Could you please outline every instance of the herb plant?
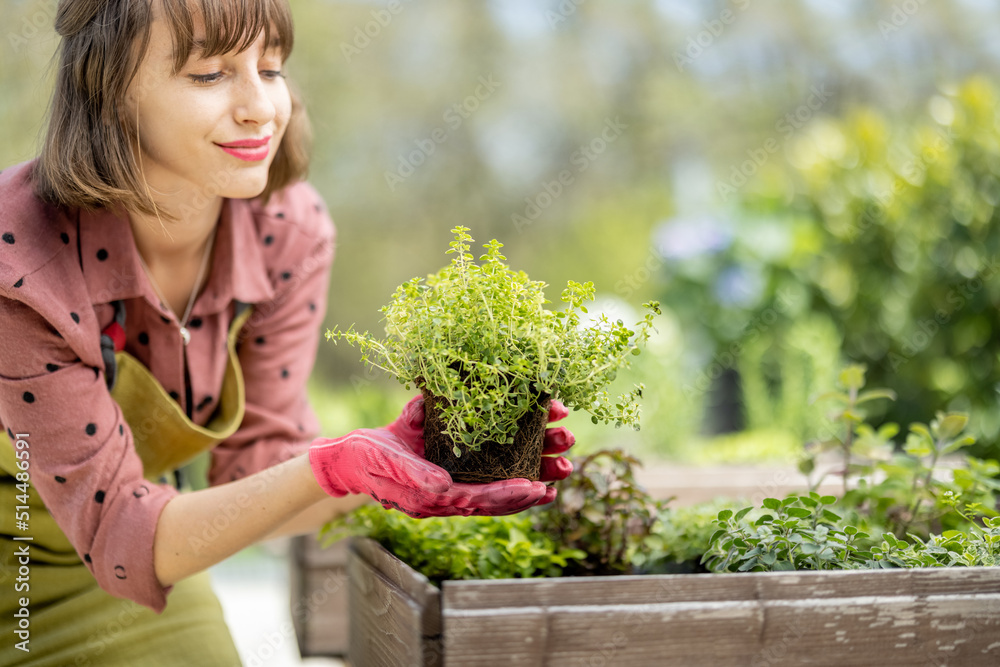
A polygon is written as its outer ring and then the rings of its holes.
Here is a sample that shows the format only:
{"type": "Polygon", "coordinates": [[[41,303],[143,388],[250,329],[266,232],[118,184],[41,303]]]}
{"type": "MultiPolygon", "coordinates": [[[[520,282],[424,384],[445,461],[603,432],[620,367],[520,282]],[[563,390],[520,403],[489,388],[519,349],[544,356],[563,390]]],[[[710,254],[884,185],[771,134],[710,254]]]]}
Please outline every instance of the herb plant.
{"type": "Polygon", "coordinates": [[[487,442],[512,443],[520,420],[540,409],[545,398],[559,398],[568,408],[590,412],[593,422],[638,428],[640,385],[613,400],[606,388],[648,337],[660,305],[653,301],[644,305],[649,311],[634,330],[602,315],[594,325],[585,325],[580,316],[587,313],[586,302],[595,299],[594,284],[569,281],[560,298],[567,305],[560,312],[545,309],[544,282],[530,280],[524,272],[510,270],[497,239],[487,243],[479,265],[469,252],[472,239],[466,227],[455,227],[448,254],[454,255],[449,265],[425,279],[415,278],[398,287],[389,304],[382,308],[387,336],[384,340],[352,329],[326,331],[327,339],[344,340],[361,349],[362,361],[394,375],[406,387],[414,386],[445,401],[442,430],[454,444],[454,456],[461,456],[460,443],[473,452],[487,442]]]}
{"type": "MultiPolygon", "coordinates": [[[[961,413],[940,413],[928,424],[912,423],[901,452],[891,438],[900,431],[895,424],[884,424],[877,430],[864,422],[863,404],[878,398],[895,399],[893,392],[881,389],[865,390],[865,367],[849,365],[839,376],[845,391],[825,396],[842,404],[830,417],[842,431],[823,441],[813,443],[799,467],[808,475],[816,469],[816,458],[821,452],[834,449],[843,462],[844,494],[840,504],[876,521],[900,539],[912,532],[927,537],[931,532],[965,527],[968,523],[953,507],[972,505],[991,507],[1000,484],[995,478],[1000,469],[996,461],[956,455],[976,440],[965,433],[969,417],[961,413]],[[955,460],[948,470],[940,470],[942,458],[951,456],[955,460]],[[945,493],[957,499],[952,503],[944,502],[945,493]],[[856,481],[852,488],[848,483],[853,477],[856,481]]],[[[814,490],[822,480],[820,476],[810,485],[814,490]]]]}
{"type": "Polygon", "coordinates": [[[662,504],[650,496],[634,479],[634,469],[640,461],[620,450],[602,450],[574,462],[574,474],[557,484],[559,491],[554,502],[539,514],[538,525],[558,543],[584,552],[587,556],[575,564],[575,574],[611,574],[631,572],[637,561],[646,561],[651,544],[648,540],[663,508],[662,504]]]}
{"type": "MultiPolygon", "coordinates": [[[[718,528],[702,561],[714,571],[749,571],[967,565],[995,565],[1000,547],[1000,518],[995,508],[999,464],[962,455],[951,469],[941,470],[942,459],[973,443],[975,438],[964,434],[969,418],[962,413],[940,413],[928,424],[912,423],[902,452],[897,452],[892,438],[899,430],[893,423],[875,429],[865,423],[861,405],[877,398],[895,398],[891,391],[864,390],[865,368],[851,365],[840,376],[846,392],[830,395],[842,405],[832,416],[843,432],[815,444],[800,466],[807,475],[815,471],[818,452],[834,449],[842,461],[845,493],[841,499],[816,493],[764,499],[762,508],[724,509],[717,515],[718,528]],[[881,534],[881,540],[873,539],[871,534],[881,534]]],[[[822,476],[811,485],[818,488],[822,476]]]]}
{"type": "Polygon", "coordinates": [[[319,535],[327,545],[346,535],[363,535],[377,541],[415,569],[436,582],[451,579],[489,579],[548,576],[559,576],[569,563],[586,557],[586,553],[557,544],[546,533],[535,528],[532,517],[527,514],[495,517],[460,517],[413,519],[400,512],[387,511],[378,505],[365,505],[327,525],[319,535]]]}

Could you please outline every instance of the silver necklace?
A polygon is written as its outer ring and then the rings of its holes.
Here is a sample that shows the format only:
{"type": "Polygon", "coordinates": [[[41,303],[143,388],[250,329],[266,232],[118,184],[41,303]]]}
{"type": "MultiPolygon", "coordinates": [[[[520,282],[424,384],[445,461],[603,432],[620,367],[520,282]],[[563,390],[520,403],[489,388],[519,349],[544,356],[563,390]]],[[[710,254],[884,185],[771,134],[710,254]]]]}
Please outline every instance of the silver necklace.
{"type": "MultiPolygon", "coordinates": [[[[183,317],[179,320],[180,328],[180,332],[184,346],[187,346],[191,337],[187,325],[190,314],[201,284],[215,240],[214,232],[206,248],[196,280],[195,284],[190,296],[183,317]]],[[[143,259],[141,253],[137,253],[139,260],[157,295],[164,305],[169,308],[169,303],[164,297],[144,260],[143,259]]]]}

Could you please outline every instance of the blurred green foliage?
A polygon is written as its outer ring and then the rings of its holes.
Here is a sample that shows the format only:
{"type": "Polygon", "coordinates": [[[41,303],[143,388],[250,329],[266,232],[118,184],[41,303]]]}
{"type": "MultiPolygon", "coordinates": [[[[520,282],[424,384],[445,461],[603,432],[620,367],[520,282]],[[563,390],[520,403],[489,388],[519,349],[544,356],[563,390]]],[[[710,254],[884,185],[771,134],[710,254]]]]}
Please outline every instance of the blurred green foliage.
{"type": "MultiPolygon", "coordinates": [[[[995,36],[1000,9],[986,0],[927,3],[896,21],[898,0],[837,2],[561,2],[557,0],[433,0],[405,3],[387,20],[384,1],[294,0],[296,42],[287,75],[303,94],[316,134],[310,179],[323,194],[339,229],[325,328],[379,328],[379,309],[397,284],[438,269],[437,252],[458,223],[503,242],[511,263],[551,285],[591,279],[612,313],[656,297],[667,305],[655,351],[622,383],[645,382],[642,434],[608,433],[569,418],[584,452],[615,443],[651,454],[707,458],[781,451],[813,416],[807,399],[829,381],[827,370],[841,343],[850,358],[867,362],[874,383],[895,388],[900,397],[889,417],[905,423],[942,407],[970,411],[981,443],[995,443],[1000,420],[995,400],[996,361],[988,304],[995,303],[995,283],[976,289],[993,255],[997,141],[994,95],[983,82],[955,90],[949,85],[979,71],[993,81],[1000,72],[995,36]],[[734,343],[741,345],[731,360],[753,392],[743,409],[748,434],[727,437],[712,455],[701,436],[703,408],[714,409],[713,376],[734,343]],[[701,233],[723,225],[727,245],[695,259],[664,252],[664,221],[684,221],[701,233]],[[386,179],[440,128],[446,135],[410,174],[393,188],[386,179]],[[611,120],[624,126],[594,159],[580,161],[581,147],[591,146],[611,120]],[[721,198],[718,186],[756,156],[743,185],[721,198]],[[920,169],[922,156],[947,129],[956,132],[947,149],[920,169]],[[932,335],[919,326],[943,307],[951,318],[932,335]],[[857,224],[873,202],[883,215],[862,229],[857,224]],[[729,24],[715,24],[726,9],[736,18],[729,24]],[[901,183],[885,206],[877,197],[901,183]],[[569,170],[572,181],[557,188],[560,173],[569,170]]],[[[0,54],[0,169],[36,154],[51,86],[55,1],[0,0],[5,19],[0,54]]],[[[406,402],[391,380],[367,373],[350,350],[321,343],[313,379],[315,404],[328,435],[387,420],[406,402]]]]}
{"type": "Polygon", "coordinates": [[[885,419],[905,424],[941,408],[968,411],[973,415],[973,431],[986,441],[979,451],[994,452],[1000,430],[1000,336],[996,314],[1000,293],[1000,114],[997,89],[985,78],[974,78],[930,98],[923,113],[912,119],[889,118],[871,109],[857,109],[841,118],[818,121],[805,130],[786,161],[775,165],[740,202],[749,215],[779,218],[810,241],[768,268],[772,285],[797,285],[805,294],[802,310],[830,317],[843,337],[846,357],[868,364],[870,383],[895,389],[899,401],[886,407],[885,419]]]}

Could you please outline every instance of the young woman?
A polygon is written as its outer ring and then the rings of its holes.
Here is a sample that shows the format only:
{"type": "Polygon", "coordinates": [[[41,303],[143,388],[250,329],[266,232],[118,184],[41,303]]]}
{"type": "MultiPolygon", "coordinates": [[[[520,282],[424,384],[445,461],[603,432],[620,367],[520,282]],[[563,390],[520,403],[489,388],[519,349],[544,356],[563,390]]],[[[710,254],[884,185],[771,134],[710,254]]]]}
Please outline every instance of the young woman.
{"type": "MultiPolygon", "coordinates": [[[[335,439],[321,438],[305,392],[320,334],[333,251],[334,229],[316,192],[304,182],[306,119],[282,72],[294,39],[287,0],[62,0],[55,23],[62,42],[48,131],[39,158],[0,173],[0,419],[5,433],[0,439],[0,629],[0,665],[234,665],[240,662],[204,570],[261,538],[311,531],[368,496],[415,517],[512,513],[553,499],[555,491],[543,483],[568,476],[572,465],[559,455],[574,443],[564,427],[548,430],[542,481],[514,480],[483,485],[454,484],[447,472],[423,459],[422,404],[417,398],[385,429],[359,430],[335,439]],[[166,476],[206,449],[211,451],[210,488],[181,494],[166,476]]],[[[549,419],[566,416],[558,404],[549,419]]]]}

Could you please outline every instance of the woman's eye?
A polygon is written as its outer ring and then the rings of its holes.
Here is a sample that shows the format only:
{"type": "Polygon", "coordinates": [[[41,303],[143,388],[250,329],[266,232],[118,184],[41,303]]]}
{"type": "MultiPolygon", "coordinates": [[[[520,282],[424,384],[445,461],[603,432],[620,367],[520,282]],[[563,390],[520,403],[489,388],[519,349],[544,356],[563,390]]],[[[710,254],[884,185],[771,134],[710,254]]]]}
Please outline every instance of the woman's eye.
{"type": "Polygon", "coordinates": [[[262,70],[260,73],[262,77],[271,80],[275,80],[279,78],[284,78],[284,73],[279,70],[262,70]]]}
{"type": "Polygon", "coordinates": [[[196,83],[205,84],[218,81],[222,76],[221,71],[209,74],[202,75],[192,74],[188,75],[190,79],[196,83]]]}

